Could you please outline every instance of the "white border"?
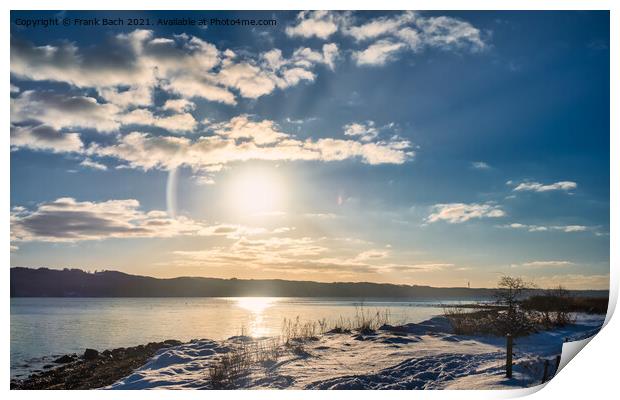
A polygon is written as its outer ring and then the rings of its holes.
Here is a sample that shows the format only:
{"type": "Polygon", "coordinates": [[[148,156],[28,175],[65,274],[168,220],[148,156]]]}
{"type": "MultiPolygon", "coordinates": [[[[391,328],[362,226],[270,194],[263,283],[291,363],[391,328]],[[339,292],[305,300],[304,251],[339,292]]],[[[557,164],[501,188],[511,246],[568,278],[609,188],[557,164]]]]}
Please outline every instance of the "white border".
{"type": "MultiPolygon", "coordinates": [[[[336,1],[316,0],[285,1],[281,0],[264,0],[260,2],[242,1],[210,2],[204,1],[176,0],[167,2],[154,0],[148,1],[108,0],[104,3],[72,0],[44,1],[23,0],[3,2],[5,8],[2,47],[5,93],[9,92],[10,61],[9,44],[10,31],[9,16],[10,9],[57,10],[69,9],[86,10],[167,10],[282,10],[317,9],[366,10],[371,9],[394,10],[408,9],[427,10],[611,10],[610,50],[611,54],[611,136],[610,140],[611,158],[611,181],[610,204],[620,204],[620,166],[617,162],[620,145],[618,138],[618,118],[613,112],[618,106],[619,82],[616,75],[620,68],[618,61],[620,34],[618,20],[620,2],[608,0],[567,0],[562,2],[550,0],[507,0],[503,1],[477,0],[462,1],[450,0],[429,0],[407,1],[384,0],[375,3],[347,0],[336,1]]],[[[578,360],[572,362],[540,392],[535,394],[533,398],[573,398],[587,396],[591,398],[608,398],[614,389],[617,376],[615,362],[620,353],[616,339],[620,331],[620,325],[616,319],[609,322],[618,298],[618,273],[616,265],[620,248],[616,233],[620,216],[612,206],[611,211],[610,242],[611,253],[610,264],[610,304],[605,329],[591,341],[586,352],[579,355],[578,360]]],[[[157,399],[209,397],[228,399],[250,396],[256,399],[288,399],[292,397],[301,399],[336,398],[352,396],[369,399],[381,394],[371,391],[359,391],[353,393],[306,391],[240,391],[200,393],[191,391],[176,392],[164,391],[149,391],[117,392],[89,391],[86,396],[92,398],[142,398],[157,399]]],[[[4,195],[0,197],[0,208],[5,210],[2,219],[5,245],[3,291],[6,299],[9,293],[9,277],[10,255],[9,251],[10,167],[10,140],[8,132],[3,137],[0,179],[4,195]]],[[[539,388],[505,391],[403,391],[386,394],[395,399],[428,398],[440,398],[479,399],[517,397],[536,392],[539,388]]],[[[2,311],[3,332],[1,376],[5,377],[2,383],[6,392],[9,387],[10,309],[7,301],[2,311]]],[[[84,398],[85,392],[71,391],[41,392],[13,391],[8,394],[15,398],[78,399],[84,398]]],[[[6,96],[1,112],[7,130],[10,110],[9,96],[6,96]]]]}

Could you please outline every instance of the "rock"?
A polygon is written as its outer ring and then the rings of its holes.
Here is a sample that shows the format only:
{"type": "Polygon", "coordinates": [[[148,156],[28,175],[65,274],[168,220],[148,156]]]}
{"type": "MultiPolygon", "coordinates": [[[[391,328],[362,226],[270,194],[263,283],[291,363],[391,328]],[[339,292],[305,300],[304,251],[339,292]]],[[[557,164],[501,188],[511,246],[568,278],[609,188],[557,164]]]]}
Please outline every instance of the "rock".
{"type": "Polygon", "coordinates": [[[64,355],[54,360],[53,362],[57,364],[63,364],[73,362],[75,359],[76,358],[72,355],[64,355]]]}
{"type": "Polygon", "coordinates": [[[99,354],[99,353],[97,350],[93,349],[86,349],[83,355],[83,358],[86,360],[93,360],[97,358],[99,354]]]}
{"type": "Polygon", "coordinates": [[[55,366],[51,364],[47,364],[42,367],[45,369],[49,369],[54,367],[55,366]]]}
{"type": "Polygon", "coordinates": [[[178,340],[175,340],[169,339],[162,342],[166,345],[171,346],[177,346],[181,344],[182,343],[178,340]]]}

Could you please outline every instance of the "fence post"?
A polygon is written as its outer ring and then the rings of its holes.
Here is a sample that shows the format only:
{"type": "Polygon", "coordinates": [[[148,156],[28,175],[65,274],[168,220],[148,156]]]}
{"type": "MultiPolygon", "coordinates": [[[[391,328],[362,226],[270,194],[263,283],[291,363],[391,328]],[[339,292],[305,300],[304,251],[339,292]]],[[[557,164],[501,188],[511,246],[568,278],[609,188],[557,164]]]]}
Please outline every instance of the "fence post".
{"type": "Polygon", "coordinates": [[[507,341],[506,342],[506,377],[508,378],[512,378],[512,367],[513,345],[513,338],[512,336],[509,332],[506,336],[507,341]]]}
{"type": "Polygon", "coordinates": [[[543,373],[542,382],[540,383],[545,383],[547,379],[548,375],[549,361],[548,359],[545,359],[544,365],[544,369],[543,373]]]}

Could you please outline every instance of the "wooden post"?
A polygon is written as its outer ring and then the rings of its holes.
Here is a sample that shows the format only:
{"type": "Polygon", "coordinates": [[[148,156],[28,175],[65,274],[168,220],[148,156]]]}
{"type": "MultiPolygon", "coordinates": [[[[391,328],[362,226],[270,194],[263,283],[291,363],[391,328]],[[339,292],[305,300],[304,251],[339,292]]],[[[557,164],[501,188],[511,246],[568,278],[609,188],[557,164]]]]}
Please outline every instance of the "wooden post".
{"type": "Polygon", "coordinates": [[[548,375],[549,361],[548,359],[545,359],[543,375],[541,384],[542,383],[545,383],[547,379],[548,375]]]}
{"type": "Polygon", "coordinates": [[[507,334],[506,337],[507,340],[506,345],[506,377],[508,378],[512,378],[512,367],[513,345],[513,338],[511,334],[507,334]]]}

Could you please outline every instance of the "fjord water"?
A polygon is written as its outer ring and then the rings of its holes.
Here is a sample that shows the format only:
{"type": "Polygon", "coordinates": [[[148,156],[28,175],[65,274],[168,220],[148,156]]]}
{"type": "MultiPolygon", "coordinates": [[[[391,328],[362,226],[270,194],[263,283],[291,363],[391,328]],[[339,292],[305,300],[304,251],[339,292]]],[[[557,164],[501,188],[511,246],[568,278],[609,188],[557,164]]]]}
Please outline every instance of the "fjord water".
{"type": "Polygon", "coordinates": [[[350,299],[284,298],[238,298],[11,298],[11,371],[13,376],[26,373],[51,361],[53,355],[83,352],[86,347],[100,350],[131,346],[169,339],[188,340],[200,338],[221,339],[242,334],[258,337],[265,336],[276,336],[280,334],[284,318],[291,319],[299,318],[301,322],[319,320],[336,321],[342,318],[353,319],[362,304],[365,315],[388,311],[391,323],[420,322],[444,311],[440,304],[455,303],[451,301],[401,301],[350,299]]]}

